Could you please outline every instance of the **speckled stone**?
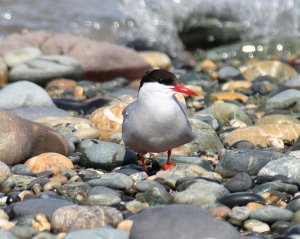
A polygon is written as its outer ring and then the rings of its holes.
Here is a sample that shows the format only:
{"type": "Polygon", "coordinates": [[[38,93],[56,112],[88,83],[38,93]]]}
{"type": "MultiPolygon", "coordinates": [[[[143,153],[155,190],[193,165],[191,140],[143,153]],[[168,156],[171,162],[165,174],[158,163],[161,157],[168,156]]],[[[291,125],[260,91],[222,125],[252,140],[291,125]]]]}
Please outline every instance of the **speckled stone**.
{"type": "Polygon", "coordinates": [[[89,229],[106,226],[106,225],[110,225],[115,227],[121,222],[123,218],[121,213],[117,210],[113,208],[109,207],[91,206],[81,206],[75,205],[73,206],[69,206],[63,207],[57,210],[53,213],[52,220],[52,227],[55,233],[62,232],[67,232],[77,230],[85,229],[89,229]]]}

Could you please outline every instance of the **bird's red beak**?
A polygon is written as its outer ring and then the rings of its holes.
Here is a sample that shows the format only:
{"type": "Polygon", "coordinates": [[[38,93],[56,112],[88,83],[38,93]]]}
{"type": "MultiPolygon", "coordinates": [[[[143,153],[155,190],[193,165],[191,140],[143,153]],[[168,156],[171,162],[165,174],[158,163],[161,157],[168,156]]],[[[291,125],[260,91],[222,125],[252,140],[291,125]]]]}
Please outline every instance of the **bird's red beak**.
{"type": "Polygon", "coordinates": [[[195,92],[187,88],[183,85],[178,83],[177,86],[178,87],[172,88],[171,88],[172,90],[178,92],[193,96],[198,96],[195,92]]]}

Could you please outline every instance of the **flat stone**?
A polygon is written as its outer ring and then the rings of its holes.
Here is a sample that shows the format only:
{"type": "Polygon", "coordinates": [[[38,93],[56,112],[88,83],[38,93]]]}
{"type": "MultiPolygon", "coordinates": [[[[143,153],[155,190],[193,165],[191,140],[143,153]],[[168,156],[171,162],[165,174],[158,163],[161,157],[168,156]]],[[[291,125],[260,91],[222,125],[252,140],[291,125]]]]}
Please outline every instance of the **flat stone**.
{"type": "Polygon", "coordinates": [[[251,232],[264,233],[269,232],[270,230],[270,228],[268,224],[255,219],[250,219],[246,221],[245,220],[243,227],[249,231],[251,232]]]}
{"type": "Polygon", "coordinates": [[[13,67],[9,72],[9,80],[13,82],[18,81],[30,81],[34,82],[38,84],[45,85],[51,80],[64,77],[76,80],[80,79],[82,75],[82,70],[81,66],[78,61],[70,57],[59,55],[50,55],[48,56],[41,56],[32,60],[26,62],[22,64],[19,64],[13,67]]]}
{"type": "Polygon", "coordinates": [[[68,155],[68,147],[64,139],[58,134],[53,130],[47,127],[37,123],[20,118],[10,113],[0,109],[0,118],[1,122],[3,122],[0,126],[0,137],[1,141],[0,148],[0,160],[8,165],[13,165],[24,161],[29,158],[40,154],[46,152],[55,152],[64,155],[68,155]]]}
{"type": "Polygon", "coordinates": [[[104,194],[100,194],[96,195],[91,195],[87,196],[84,200],[81,201],[81,205],[86,205],[93,206],[97,205],[102,206],[115,206],[120,204],[121,203],[121,199],[119,196],[104,194]]]}
{"type": "Polygon", "coordinates": [[[272,181],[274,182],[269,182],[258,185],[251,189],[251,191],[257,194],[261,194],[266,192],[275,191],[284,192],[292,194],[296,193],[298,190],[298,186],[292,184],[284,183],[280,181],[272,181]]]}
{"type": "Polygon", "coordinates": [[[278,114],[274,114],[272,115],[264,116],[264,117],[257,120],[256,120],[255,124],[257,125],[268,124],[283,124],[296,123],[300,123],[300,121],[298,119],[288,115],[278,114]]]}
{"type": "Polygon", "coordinates": [[[211,102],[227,100],[234,100],[239,101],[243,103],[246,103],[248,99],[249,98],[245,95],[240,93],[234,92],[226,92],[223,91],[219,92],[214,92],[209,95],[209,99],[211,102]]]}
{"type": "Polygon", "coordinates": [[[18,108],[35,107],[56,108],[56,107],[52,100],[46,91],[42,88],[34,83],[27,81],[20,81],[15,83],[7,85],[7,86],[0,90],[0,108],[10,110],[18,108]]]}
{"type": "Polygon", "coordinates": [[[109,142],[102,141],[96,140],[85,140],[80,143],[79,150],[83,153],[80,158],[80,164],[85,167],[90,167],[103,169],[107,170],[111,170],[119,166],[133,163],[133,164],[137,163],[137,156],[135,152],[125,147],[125,146],[109,142]]]}
{"type": "Polygon", "coordinates": [[[248,141],[258,146],[264,147],[268,147],[268,143],[269,139],[276,138],[280,139],[284,141],[293,141],[297,139],[300,134],[300,124],[291,123],[289,124],[271,124],[252,126],[248,126],[244,128],[240,128],[233,131],[227,134],[224,139],[223,143],[225,144],[232,145],[239,141],[248,141]]]}
{"type": "Polygon", "coordinates": [[[219,202],[231,208],[235,206],[245,206],[250,202],[257,202],[263,204],[267,203],[266,202],[266,200],[261,196],[257,194],[248,192],[239,192],[230,194],[224,196],[219,199],[219,202]]]}
{"type": "Polygon", "coordinates": [[[289,154],[279,158],[277,160],[270,162],[263,167],[258,173],[259,176],[268,175],[266,176],[282,175],[286,176],[292,180],[296,182],[300,181],[300,151],[294,151],[290,153],[289,154]]]}
{"type": "Polygon", "coordinates": [[[134,222],[129,239],[167,239],[171,238],[182,239],[187,238],[191,239],[208,238],[222,239],[227,238],[235,239],[240,238],[239,233],[229,224],[213,217],[207,214],[200,209],[199,208],[187,205],[171,205],[169,206],[152,207],[143,210],[134,218],[134,222]],[[172,230],[166,230],[166,228],[172,228],[172,230]],[[170,218],[177,219],[175,220],[170,220],[170,218]]]}
{"type": "Polygon", "coordinates": [[[286,221],[292,220],[291,219],[293,215],[293,212],[287,209],[281,208],[274,206],[266,206],[268,207],[260,208],[252,212],[250,216],[252,219],[256,219],[265,222],[286,221]]]}
{"type": "Polygon", "coordinates": [[[291,89],[290,90],[286,90],[277,94],[270,98],[266,101],[266,108],[267,110],[276,109],[288,109],[292,108],[295,112],[300,112],[300,103],[299,105],[300,97],[300,92],[299,90],[291,89]]]}
{"type": "Polygon", "coordinates": [[[129,233],[125,231],[121,230],[119,230],[109,227],[100,227],[102,228],[98,228],[86,230],[80,230],[68,233],[62,238],[67,239],[76,239],[89,238],[108,239],[128,239],[129,235],[129,233]]]}
{"type": "Polygon", "coordinates": [[[288,209],[294,212],[300,211],[300,198],[296,198],[294,199],[288,203],[287,208],[288,209]]]}
{"type": "Polygon", "coordinates": [[[151,68],[138,53],[131,49],[113,44],[105,42],[94,41],[83,37],[66,34],[43,31],[39,31],[35,32],[30,32],[26,34],[12,34],[0,43],[0,55],[12,49],[20,48],[26,46],[39,47],[43,54],[53,55],[58,54],[69,56],[77,59],[80,63],[84,71],[84,77],[87,79],[91,79],[99,81],[108,80],[121,76],[131,79],[136,79],[141,77],[145,71],[151,68]]]}
{"type": "Polygon", "coordinates": [[[123,220],[123,216],[119,211],[115,209],[110,207],[90,206],[82,206],[75,205],[63,207],[57,210],[53,213],[52,220],[52,227],[55,233],[63,232],[67,232],[85,229],[89,229],[106,226],[111,226],[115,227],[123,220]]]}
{"type": "Polygon", "coordinates": [[[199,112],[207,114],[211,114],[216,118],[220,120],[223,124],[228,125],[229,125],[231,120],[238,120],[243,122],[247,125],[251,125],[253,124],[252,120],[248,114],[240,107],[236,105],[231,103],[221,102],[215,102],[214,104],[199,112]]]}
{"type": "Polygon", "coordinates": [[[31,47],[25,47],[23,48],[16,49],[6,52],[3,56],[3,58],[6,63],[9,67],[13,67],[19,64],[21,64],[38,57],[43,53],[37,48],[31,47]]]}
{"type": "Polygon", "coordinates": [[[97,186],[103,186],[108,187],[113,189],[117,189],[124,190],[125,188],[129,188],[133,185],[134,181],[129,177],[121,173],[117,173],[114,172],[110,173],[105,174],[98,179],[93,179],[88,181],[88,184],[92,186],[92,187],[97,186]]]}
{"type": "Polygon", "coordinates": [[[54,117],[45,117],[37,119],[34,121],[56,128],[67,128],[71,130],[73,135],[79,139],[81,140],[86,139],[91,139],[98,138],[99,136],[99,131],[91,126],[91,122],[87,119],[78,117],[62,117],[56,116],[58,117],[52,116],[54,117]]]}
{"type": "Polygon", "coordinates": [[[239,172],[246,172],[252,175],[256,175],[261,168],[271,161],[275,160],[283,156],[282,153],[270,150],[252,149],[236,149],[232,150],[226,150],[226,152],[220,156],[219,162],[216,167],[216,172],[220,174],[224,177],[230,177],[234,175],[239,172]]]}
{"type": "Polygon", "coordinates": [[[55,210],[59,208],[64,207],[68,205],[72,205],[73,203],[69,201],[56,199],[29,199],[31,200],[27,200],[19,202],[13,205],[12,210],[14,217],[15,218],[16,218],[29,215],[33,215],[39,213],[41,213],[51,217],[55,210]]]}
{"type": "Polygon", "coordinates": [[[41,118],[56,117],[67,117],[71,115],[68,112],[58,108],[48,108],[36,106],[32,106],[34,107],[30,107],[18,108],[10,110],[10,112],[18,116],[19,117],[30,120],[36,120],[41,118]]]}
{"type": "Polygon", "coordinates": [[[216,153],[224,147],[214,129],[209,125],[197,119],[189,119],[189,121],[193,130],[197,136],[193,141],[177,148],[173,149],[172,152],[173,155],[177,155],[192,156],[199,152],[203,153],[204,152],[208,154],[212,154],[212,155],[216,153]]]}
{"type": "Polygon", "coordinates": [[[122,193],[116,190],[114,190],[110,188],[102,186],[97,186],[92,188],[91,189],[89,193],[89,195],[111,195],[121,197],[122,193]]]}
{"type": "Polygon", "coordinates": [[[0,237],[3,239],[17,239],[17,237],[16,237],[11,233],[8,231],[1,230],[0,233],[0,237]]]}

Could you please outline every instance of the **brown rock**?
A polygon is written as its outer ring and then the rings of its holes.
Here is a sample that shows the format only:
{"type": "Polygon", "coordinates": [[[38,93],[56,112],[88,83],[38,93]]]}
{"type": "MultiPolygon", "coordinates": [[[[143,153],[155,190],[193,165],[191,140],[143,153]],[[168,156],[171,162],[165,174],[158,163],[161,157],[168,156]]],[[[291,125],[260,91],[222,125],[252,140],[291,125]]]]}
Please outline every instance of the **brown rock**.
{"type": "Polygon", "coordinates": [[[262,208],[266,207],[265,206],[265,205],[255,202],[249,202],[247,205],[247,207],[250,211],[251,213],[257,209],[262,208]]]}
{"type": "Polygon", "coordinates": [[[12,165],[23,162],[27,159],[45,152],[54,152],[66,155],[68,154],[68,146],[64,139],[57,133],[51,129],[43,125],[24,119],[18,117],[4,110],[0,110],[0,121],[2,122],[0,125],[0,160],[8,165],[12,165]]]}
{"type": "Polygon", "coordinates": [[[164,53],[156,51],[142,51],[144,52],[139,52],[139,53],[146,62],[154,68],[158,68],[162,69],[169,70],[171,66],[171,59],[164,53]]]}
{"type": "Polygon", "coordinates": [[[236,80],[238,81],[234,81],[226,82],[226,83],[222,85],[222,91],[228,91],[235,90],[241,88],[250,89],[252,87],[252,83],[248,81],[242,80],[236,80]]]}
{"type": "Polygon", "coordinates": [[[143,75],[145,71],[151,68],[136,51],[133,50],[126,47],[120,46],[105,42],[98,42],[83,37],[44,31],[38,31],[36,32],[30,32],[26,34],[12,34],[0,43],[0,55],[2,55],[9,50],[27,46],[37,47],[45,54],[51,55],[56,54],[64,55],[72,57],[78,60],[84,69],[84,77],[87,79],[99,81],[108,80],[118,77],[124,77],[130,79],[134,79],[139,78],[143,75]]]}
{"type": "Polygon", "coordinates": [[[271,124],[252,126],[237,129],[227,134],[224,139],[224,143],[231,145],[239,141],[245,140],[250,142],[255,145],[259,145],[263,147],[268,147],[268,138],[278,138],[284,141],[289,141],[296,140],[300,135],[300,124],[291,123],[289,124],[271,124]]]}
{"type": "Polygon", "coordinates": [[[32,172],[37,173],[45,171],[51,171],[56,175],[60,174],[60,173],[66,169],[70,169],[74,168],[72,161],[68,158],[63,155],[56,153],[44,153],[29,159],[24,164],[30,168],[32,172]]]}
{"type": "Polygon", "coordinates": [[[55,233],[64,232],[75,231],[73,230],[89,229],[106,226],[111,226],[116,227],[121,222],[123,218],[121,213],[117,210],[111,207],[91,206],[82,206],[74,205],[72,206],[68,206],[57,209],[54,213],[52,217],[52,227],[55,233]]]}
{"type": "Polygon", "coordinates": [[[4,84],[8,82],[8,75],[7,66],[3,60],[1,56],[0,58],[0,84],[4,84]]]}
{"type": "Polygon", "coordinates": [[[229,210],[231,209],[225,206],[218,206],[220,207],[213,208],[213,209],[209,211],[209,214],[215,217],[222,218],[222,219],[226,219],[228,216],[231,210],[229,210]]]}
{"type": "Polygon", "coordinates": [[[100,108],[96,110],[90,115],[89,119],[92,123],[92,127],[96,128],[100,131],[100,135],[99,139],[104,140],[115,134],[121,133],[122,129],[122,125],[123,119],[122,112],[127,105],[134,100],[131,96],[130,98],[127,98],[125,102],[119,101],[115,101],[110,104],[110,105],[103,107],[100,108]]]}
{"type": "Polygon", "coordinates": [[[275,114],[273,115],[269,115],[257,120],[255,123],[256,125],[273,124],[283,124],[296,123],[300,123],[300,121],[298,119],[288,115],[275,114]]]}
{"type": "Polygon", "coordinates": [[[117,229],[125,231],[128,231],[128,233],[131,229],[133,224],[133,220],[130,220],[129,219],[121,221],[117,228],[117,229]]]}
{"type": "Polygon", "coordinates": [[[211,94],[210,95],[209,97],[211,101],[233,100],[237,100],[243,103],[246,103],[248,99],[248,97],[247,96],[240,93],[232,92],[215,92],[211,94]]]}
{"type": "Polygon", "coordinates": [[[218,67],[217,66],[213,61],[209,59],[204,59],[206,60],[201,61],[200,65],[201,69],[207,70],[210,69],[214,70],[218,67]]]}
{"type": "Polygon", "coordinates": [[[44,214],[38,213],[40,214],[37,214],[34,218],[31,223],[32,228],[36,230],[37,231],[50,231],[51,229],[51,225],[47,218],[44,214]]]}
{"type": "Polygon", "coordinates": [[[49,90],[55,88],[53,89],[58,89],[63,90],[75,88],[77,84],[76,81],[68,79],[60,78],[62,79],[56,79],[49,82],[46,87],[46,90],[49,90]]]}
{"type": "Polygon", "coordinates": [[[251,81],[255,80],[257,76],[263,76],[267,75],[278,79],[280,81],[276,83],[283,83],[289,79],[297,76],[297,71],[292,67],[282,62],[278,61],[259,61],[244,67],[240,69],[242,73],[246,80],[251,81]]]}

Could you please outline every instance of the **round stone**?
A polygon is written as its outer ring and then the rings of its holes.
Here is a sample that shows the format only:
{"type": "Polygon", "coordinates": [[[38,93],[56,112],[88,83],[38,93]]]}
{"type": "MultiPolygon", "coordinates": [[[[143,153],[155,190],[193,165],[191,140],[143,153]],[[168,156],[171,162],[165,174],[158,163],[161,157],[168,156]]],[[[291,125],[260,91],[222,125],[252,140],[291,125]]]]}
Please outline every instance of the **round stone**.
{"type": "Polygon", "coordinates": [[[63,155],[55,153],[44,153],[29,159],[25,162],[25,166],[26,165],[30,168],[32,172],[37,173],[45,171],[50,171],[54,173],[56,175],[60,174],[66,169],[71,169],[75,168],[71,160],[63,155]]]}
{"type": "Polygon", "coordinates": [[[63,232],[67,232],[76,230],[89,229],[106,226],[110,225],[111,226],[115,227],[121,222],[123,218],[121,213],[117,210],[113,208],[109,207],[91,206],[81,206],[75,205],[73,206],[67,206],[59,209],[54,212],[52,218],[52,227],[55,233],[63,232]]]}
{"type": "Polygon", "coordinates": [[[0,160],[8,165],[12,165],[20,163],[29,158],[46,152],[54,152],[65,155],[68,154],[68,146],[65,141],[60,135],[50,128],[37,123],[20,118],[14,115],[3,110],[0,110],[0,119],[2,123],[0,126],[0,160]]]}
{"type": "Polygon", "coordinates": [[[0,108],[9,110],[18,108],[37,107],[54,108],[56,107],[52,100],[46,91],[41,87],[31,82],[27,81],[21,81],[14,83],[10,84],[0,90],[0,108]]]}
{"type": "Polygon", "coordinates": [[[244,228],[251,232],[263,233],[271,231],[269,225],[258,220],[252,219],[248,219],[250,220],[245,221],[243,225],[244,228]]]}
{"type": "Polygon", "coordinates": [[[244,172],[240,172],[235,175],[228,181],[224,183],[224,186],[231,192],[240,192],[245,191],[251,188],[252,188],[252,179],[250,175],[248,173],[244,172]]]}
{"type": "Polygon", "coordinates": [[[13,67],[19,64],[21,64],[38,57],[42,55],[42,53],[38,48],[30,47],[26,47],[24,48],[20,48],[12,50],[9,51],[4,54],[3,57],[4,60],[9,67],[13,67]]]}
{"type": "Polygon", "coordinates": [[[123,230],[119,230],[109,227],[100,227],[102,228],[98,228],[86,230],[78,230],[73,232],[67,233],[64,237],[64,239],[79,239],[88,238],[111,239],[128,239],[129,237],[129,233],[123,230]]]}
{"type": "Polygon", "coordinates": [[[26,80],[34,82],[38,84],[44,85],[53,79],[58,78],[68,78],[78,80],[82,77],[83,71],[81,65],[74,59],[70,57],[59,55],[50,55],[46,56],[41,56],[37,58],[33,59],[22,64],[19,64],[13,67],[9,73],[9,81],[19,81],[26,80]]]}
{"type": "Polygon", "coordinates": [[[146,62],[154,68],[157,68],[167,70],[171,67],[171,59],[164,53],[156,51],[141,51],[139,53],[145,61],[146,62]]]}
{"type": "Polygon", "coordinates": [[[172,205],[168,206],[152,207],[143,210],[134,218],[134,222],[129,239],[150,239],[157,238],[164,239],[175,238],[182,239],[187,237],[191,239],[198,238],[216,238],[214,239],[228,238],[235,239],[240,238],[239,233],[229,224],[220,220],[210,216],[197,207],[186,205],[172,205]],[[172,230],[166,230],[166,228],[172,228],[172,230]],[[177,219],[175,220],[170,220],[170,218],[177,219]]]}
{"type": "Polygon", "coordinates": [[[293,216],[293,212],[287,209],[281,208],[274,206],[266,206],[268,207],[260,208],[252,212],[250,216],[252,219],[256,219],[264,222],[268,222],[283,221],[287,221],[291,220],[292,216],[293,216]]]}

